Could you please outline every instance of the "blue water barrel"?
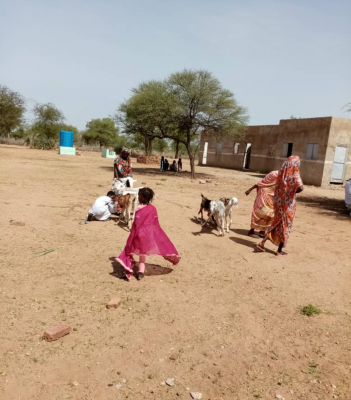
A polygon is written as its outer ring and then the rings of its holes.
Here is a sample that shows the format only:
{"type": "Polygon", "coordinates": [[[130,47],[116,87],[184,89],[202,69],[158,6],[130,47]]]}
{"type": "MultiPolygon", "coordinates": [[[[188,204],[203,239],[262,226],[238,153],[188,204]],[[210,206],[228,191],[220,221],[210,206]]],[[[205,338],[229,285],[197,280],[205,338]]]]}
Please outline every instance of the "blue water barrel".
{"type": "Polygon", "coordinates": [[[74,133],[70,131],[65,131],[61,130],[60,133],[60,146],[65,147],[73,147],[74,133]]]}

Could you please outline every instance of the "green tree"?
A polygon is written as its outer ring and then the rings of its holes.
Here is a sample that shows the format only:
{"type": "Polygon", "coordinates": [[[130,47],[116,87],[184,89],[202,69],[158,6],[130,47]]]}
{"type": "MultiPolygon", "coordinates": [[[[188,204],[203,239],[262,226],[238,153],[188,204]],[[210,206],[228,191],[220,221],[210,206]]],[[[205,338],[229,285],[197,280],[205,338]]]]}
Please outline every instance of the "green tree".
{"type": "Polygon", "coordinates": [[[116,126],[114,121],[110,118],[105,118],[101,119],[93,119],[86,124],[87,131],[83,134],[83,138],[87,144],[95,143],[99,143],[100,147],[104,146],[108,147],[117,144],[118,140],[118,129],[116,126]]]}
{"type": "Polygon", "coordinates": [[[185,145],[188,153],[191,167],[191,175],[195,179],[195,159],[196,153],[192,143],[198,139],[201,132],[205,131],[217,137],[231,135],[233,136],[241,134],[245,131],[248,118],[246,109],[238,105],[232,93],[228,90],[224,89],[218,80],[209,72],[202,70],[195,71],[189,70],[185,70],[181,72],[172,74],[167,80],[168,88],[173,97],[174,106],[172,108],[172,120],[177,123],[178,129],[174,137],[171,133],[168,137],[178,140],[185,145]]]}
{"type": "Polygon", "coordinates": [[[10,137],[12,131],[18,127],[23,123],[24,115],[26,109],[25,106],[25,100],[22,95],[17,92],[11,91],[7,86],[0,85],[0,136],[5,136],[10,137]]]}
{"type": "Polygon", "coordinates": [[[26,131],[24,127],[22,126],[21,126],[16,129],[16,130],[11,133],[11,137],[15,139],[15,140],[20,139],[24,139],[26,136],[26,131]]]}
{"type": "Polygon", "coordinates": [[[173,74],[165,81],[153,81],[141,84],[138,88],[133,90],[133,96],[120,107],[120,118],[127,133],[136,133],[162,139],[167,138],[184,145],[190,160],[192,178],[195,178],[195,159],[200,133],[204,131],[218,138],[229,135],[234,136],[242,135],[245,131],[248,118],[246,109],[239,105],[230,91],[223,88],[219,81],[209,72],[201,70],[195,71],[189,69],[173,74]]]}
{"type": "Polygon", "coordinates": [[[169,148],[169,146],[166,140],[164,139],[157,138],[154,140],[153,147],[154,149],[159,152],[164,152],[168,150],[169,148]]]}
{"type": "Polygon", "coordinates": [[[150,81],[141,84],[136,88],[132,89],[133,96],[127,101],[121,104],[115,118],[117,122],[121,124],[124,133],[133,136],[142,136],[144,139],[144,149],[146,155],[151,155],[152,151],[152,143],[155,138],[163,139],[167,136],[161,131],[160,127],[163,127],[164,131],[169,130],[171,123],[169,116],[169,110],[171,106],[169,93],[167,91],[167,87],[164,82],[156,81],[150,81]]]}
{"type": "Polygon", "coordinates": [[[36,104],[33,109],[34,121],[28,133],[28,141],[31,147],[36,147],[46,149],[50,149],[54,147],[59,137],[59,133],[63,125],[64,117],[63,113],[59,110],[51,103],[44,104],[36,104]]]}

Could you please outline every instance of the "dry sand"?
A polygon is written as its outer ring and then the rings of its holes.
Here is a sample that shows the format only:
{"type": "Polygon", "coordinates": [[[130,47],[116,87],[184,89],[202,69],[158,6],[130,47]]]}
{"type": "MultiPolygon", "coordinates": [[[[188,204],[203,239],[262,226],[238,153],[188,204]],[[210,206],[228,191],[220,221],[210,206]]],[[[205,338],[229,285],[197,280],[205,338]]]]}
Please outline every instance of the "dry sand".
{"type": "Polygon", "coordinates": [[[81,224],[95,199],[109,191],[113,175],[112,160],[101,158],[99,154],[84,152],[81,157],[59,156],[56,152],[33,150],[12,146],[0,146],[0,202],[1,206],[0,235],[0,318],[0,396],[1,400],[124,399],[190,399],[190,391],[202,392],[204,399],[275,399],[278,394],[287,399],[351,399],[351,296],[351,221],[343,207],[343,191],[308,187],[299,197],[293,229],[287,248],[289,256],[277,258],[273,254],[274,246],[267,244],[272,252],[256,253],[253,245],[258,241],[247,237],[254,194],[246,198],[243,192],[257,181],[258,174],[211,168],[197,168],[199,179],[209,177],[212,181],[203,185],[189,179],[188,174],[160,173],[157,168],[135,164],[134,175],[138,185],[149,186],[155,190],[160,223],[183,257],[180,264],[174,268],[161,258],[149,258],[145,281],[124,282],[114,275],[113,258],[121,252],[129,235],[125,225],[116,226],[112,221],[81,224]],[[201,228],[195,218],[200,204],[200,192],[214,199],[224,195],[239,197],[239,208],[233,212],[232,231],[223,238],[214,230],[201,228]],[[73,329],[69,335],[51,343],[41,340],[44,329],[61,322],[69,323],[73,329]],[[309,318],[300,314],[299,308],[309,303],[319,306],[323,313],[309,318]],[[121,296],[124,302],[119,309],[106,310],[105,305],[114,296],[121,296]],[[35,258],[33,254],[58,245],[57,251],[35,258]],[[175,387],[164,385],[166,378],[175,378],[175,387]],[[24,226],[11,225],[10,220],[25,222],[24,226]]]}

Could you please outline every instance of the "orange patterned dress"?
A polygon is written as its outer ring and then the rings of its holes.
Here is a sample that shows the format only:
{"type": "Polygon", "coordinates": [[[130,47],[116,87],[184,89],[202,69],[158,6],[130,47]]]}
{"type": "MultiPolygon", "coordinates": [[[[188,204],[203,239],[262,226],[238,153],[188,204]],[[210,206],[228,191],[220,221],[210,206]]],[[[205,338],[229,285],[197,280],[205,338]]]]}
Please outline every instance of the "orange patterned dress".
{"type": "Polygon", "coordinates": [[[272,171],[261,180],[257,185],[257,193],[251,217],[251,229],[257,229],[260,231],[267,231],[271,225],[274,219],[274,208],[273,199],[275,192],[275,188],[278,176],[279,171],[272,171]]]}
{"type": "Polygon", "coordinates": [[[278,175],[274,199],[274,219],[271,226],[268,230],[267,235],[272,242],[274,244],[278,246],[283,242],[285,247],[290,234],[296,209],[296,192],[303,184],[300,174],[299,168],[300,166],[300,158],[297,156],[291,156],[284,163],[278,175]]]}

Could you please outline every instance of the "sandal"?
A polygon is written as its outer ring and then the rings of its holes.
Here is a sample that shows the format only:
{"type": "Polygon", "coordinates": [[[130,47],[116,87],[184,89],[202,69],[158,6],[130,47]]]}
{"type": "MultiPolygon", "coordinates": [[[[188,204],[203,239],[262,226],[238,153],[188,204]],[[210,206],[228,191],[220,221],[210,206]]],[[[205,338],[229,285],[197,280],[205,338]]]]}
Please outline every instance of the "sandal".
{"type": "Polygon", "coordinates": [[[266,250],[261,246],[259,245],[261,244],[257,244],[256,247],[257,250],[261,252],[265,252],[266,250]]]}

